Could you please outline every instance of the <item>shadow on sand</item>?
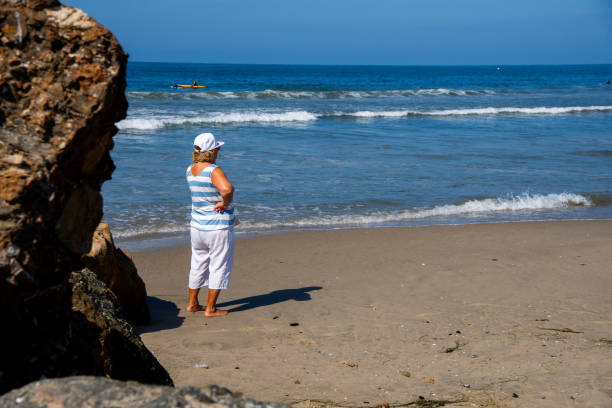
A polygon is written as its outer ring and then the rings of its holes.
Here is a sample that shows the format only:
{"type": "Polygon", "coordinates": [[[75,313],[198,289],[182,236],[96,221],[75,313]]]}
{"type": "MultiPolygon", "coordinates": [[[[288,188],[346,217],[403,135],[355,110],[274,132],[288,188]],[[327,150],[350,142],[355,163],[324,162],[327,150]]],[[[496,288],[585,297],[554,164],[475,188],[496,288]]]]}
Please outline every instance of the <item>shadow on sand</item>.
{"type": "Polygon", "coordinates": [[[140,334],[145,333],[173,329],[181,326],[185,318],[178,316],[180,310],[175,303],[155,297],[149,296],[147,298],[147,305],[149,309],[151,317],[150,324],[136,327],[136,331],[140,334]]]}
{"type": "Polygon", "coordinates": [[[258,295],[234,300],[218,304],[217,307],[222,308],[227,308],[228,306],[241,305],[230,309],[226,309],[230,312],[236,312],[243,311],[259,307],[271,305],[291,300],[302,301],[306,301],[311,300],[311,296],[308,292],[322,289],[324,287],[318,286],[309,286],[304,288],[278,290],[262,295],[258,295]]]}

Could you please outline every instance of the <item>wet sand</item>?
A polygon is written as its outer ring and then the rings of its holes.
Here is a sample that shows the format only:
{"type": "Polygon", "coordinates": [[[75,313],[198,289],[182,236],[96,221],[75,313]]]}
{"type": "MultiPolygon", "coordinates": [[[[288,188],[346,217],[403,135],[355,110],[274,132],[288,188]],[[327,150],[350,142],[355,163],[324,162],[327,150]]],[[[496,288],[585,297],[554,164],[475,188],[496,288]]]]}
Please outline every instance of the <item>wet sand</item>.
{"type": "Polygon", "coordinates": [[[406,404],[420,399],[463,401],[445,406],[542,407],[612,407],[612,221],[539,222],[405,228],[386,228],[284,233],[237,240],[235,267],[229,289],[221,294],[219,307],[231,310],[227,317],[206,319],[202,313],[186,313],[189,246],[133,253],[140,274],[146,283],[152,315],[152,325],[138,328],[144,342],[166,368],[178,386],[218,384],[256,399],[287,402],[310,407],[325,404],[372,407],[382,404],[406,404]]]}

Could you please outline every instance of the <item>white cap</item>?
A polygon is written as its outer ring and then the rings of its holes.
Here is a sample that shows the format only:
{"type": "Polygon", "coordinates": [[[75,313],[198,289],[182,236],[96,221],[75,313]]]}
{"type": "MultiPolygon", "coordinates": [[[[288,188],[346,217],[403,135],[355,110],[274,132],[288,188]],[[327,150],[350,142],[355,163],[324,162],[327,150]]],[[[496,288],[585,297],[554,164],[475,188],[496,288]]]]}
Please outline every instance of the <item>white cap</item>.
{"type": "Polygon", "coordinates": [[[217,141],[212,133],[202,133],[197,136],[194,140],[194,150],[196,151],[203,152],[211,150],[218,148],[225,143],[221,141],[217,141]]]}

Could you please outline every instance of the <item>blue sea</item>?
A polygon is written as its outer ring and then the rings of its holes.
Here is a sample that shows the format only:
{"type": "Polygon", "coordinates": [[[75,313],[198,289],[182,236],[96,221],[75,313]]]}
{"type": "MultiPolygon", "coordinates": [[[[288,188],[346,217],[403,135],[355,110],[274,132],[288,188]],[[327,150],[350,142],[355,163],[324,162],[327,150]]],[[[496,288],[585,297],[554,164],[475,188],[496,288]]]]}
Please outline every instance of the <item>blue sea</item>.
{"type": "Polygon", "coordinates": [[[289,230],[428,225],[537,220],[612,219],[612,84],[612,65],[517,66],[321,66],[149,63],[129,62],[127,74],[128,117],[119,123],[112,157],[117,167],[112,180],[103,184],[104,216],[119,243],[136,250],[143,246],[170,245],[186,241],[190,212],[190,198],[184,171],[190,163],[193,138],[201,132],[211,132],[224,143],[218,162],[236,188],[235,205],[240,217],[237,234],[271,233],[289,230]],[[206,88],[171,88],[176,83],[190,84],[194,79],[206,88]]]}

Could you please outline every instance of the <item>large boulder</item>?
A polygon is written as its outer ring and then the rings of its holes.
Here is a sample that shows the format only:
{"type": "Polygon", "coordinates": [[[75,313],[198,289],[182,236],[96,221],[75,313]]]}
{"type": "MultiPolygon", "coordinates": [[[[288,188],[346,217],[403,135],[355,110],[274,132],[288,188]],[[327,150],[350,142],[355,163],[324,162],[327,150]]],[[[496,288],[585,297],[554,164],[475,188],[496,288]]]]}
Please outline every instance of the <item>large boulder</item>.
{"type": "Polygon", "coordinates": [[[258,402],[232,393],[228,390],[214,385],[203,388],[188,387],[178,388],[159,386],[147,386],[134,382],[124,382],[97,377],[90,377],[80,376],[34,382],[23,387],[12,391],[0,397],[0,408],[6,408],[20,406],[31,408],[40,408],[52,406],[56,408],[71,407],[94,407],[137,408],[142,407],[171,408],[179,407],[192,408],[217,408],[221,407],[242,408],[290,408],[289,404],[258,402]]]}
{"type": "Polygon", "coordinates": [[[128,320],[133,324],[141,325],[150,323],[150,316],[146,301],[147,296],[145,284],[138,274],[134,263],[129,252],[116,247],[108,224],[102,221],[98,226],[95,231],[90,252],[83,256],[83,261],[88,268],[96,274],[97,279],[105,283],[108,288],[117,296],[119,302],[125,310],[128,320]]]}
{"type": "Polygon", "coordinates": [[[114,167],[109,154],[117,128],[113,125],[126,116],[125,81],[126,55],[112,34],[81,11],[61,4],[55,0],[0,0],[0,316],[4,330],[0,340],[0,393],[40,378],[84,374],[94,374],[161,384],[171,384],[170,378],[148,350],[136,342],[137,337],[117,328],[123,324],[120,310],[114,307],[100,308],[105,302],[99,291],[91,290],[87,303],[79,293],[83,285],[71,282],[72,273],[83,270],[82,256],[90,251],[93,233],[102,216],[101,183],[110,178],[114,167]]]}
{"type": "Polygon", "coordinates": [[[72,272],[70,279],[73,286],[72,299],[72,308],[75,313],[73,328],[78,324],[77,330],[80,335],[78,339],[73,340],[71,347],[80,349],[78,361],[74,363],[80,368],[80,373],[105,374],[112,378],[123,380],[137,379],[142,382],[153,383],[172,384],[170,378],[165,370],[151,354],[125,318],[116,297],[92,272],[85,268],[79,271],[72,272]],[[91,343],[97,347],[88,348],[91,343]]]}

